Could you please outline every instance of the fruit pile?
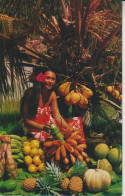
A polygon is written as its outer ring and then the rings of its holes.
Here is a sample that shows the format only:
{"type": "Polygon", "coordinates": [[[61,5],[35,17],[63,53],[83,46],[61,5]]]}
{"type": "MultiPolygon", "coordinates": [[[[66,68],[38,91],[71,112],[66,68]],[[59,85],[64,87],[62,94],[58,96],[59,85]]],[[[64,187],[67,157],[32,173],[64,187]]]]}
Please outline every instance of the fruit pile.
{"type": "Polygon", "coordinates": [[[99,161],[99,168],[103,170],[108,171],[109,173],[113,171],[115,173],[118,175],[121,175],[122,173],[122,151],[121,146],[117,147],[109,148],[109,146],[107,144],[101,143],[97,145],[94,150],[94,153],[96,157],[99,161]]]}
{"type": "Polygon", "coordinates": [[[79,162],[78,159],[71,169],[71,171],[64,174],[61,172],[59,167],[53,163],[52,161],[50,165],[47,161],[47,166],[46,164],[45,169],[46,175],[42,176],[37,179],[33,178],[27,179],[23,182],[23,188],[24,190],[29,192],[34,191],[39,194],[42,195],[58,195],[59,193],[62,195],[76,194],[78,195],[86,190],[91,192],[96,193],[104,191],[108,189],[111,183],[111,177],[109,173],[108,172],[101,169],[95,168],[97,169],[89,169],[85,166],[83,162],[79,162]]]}
{"type": "Polygon", "coordinates": [[[58,164],[64,163],[65,170],[66,169],[68,169],[71,165],[75,164],[76,160],[89,162],[89,159],[87,154],[85,151],[85,150],[87,147],[85,140],[85,139],[82,138],[81,131],[79,130],[74,130],[72,129],[72,125],[71,123],[68,129],[64,134],[64,135],[59,131],[57,126],[53,124],[52,133],[54,132],[54,139],[56,140],[52,140],[44,142],[44,151],[46,159],[46,160],[50,159],[54,161],[58,164]]]}
{"type": "Polygon", "coordinates": [[[69,90],[71,89],[71,82],[67,82],[63,83],[60,87],[59,85],[58,92],[59,94],[64,97],[66,105],[69,106],[73,104],[78,104],[78,106],[84,109],[88,108],[88,99],[90,99],[93,95],[93,94],[92,90],[83,85],[79,84],[76,84],[73,90],[69,90]]]}
{"type": "Polygon", "coordinates": [[[107,86],[106,88],[106,92],[109,96],[110,97],[114,99],[120,103],[122,103],[122,84],[118,84],[116,88],[114,87],[116,86],[107,86]]]}
{"type": "Polygon", "coordinates": [[[38,171],[42,171],[44,168],[44,155],[43,151],[40,146],[40,142],[39,141],[34,139],[35,140],[28,141],[28,140],[24,142],[23,143],[23,153],[25,157],[24,156],[24,161],[27,166],[28,166],[28,170],[30,173],[34,173],[38,171]]]}

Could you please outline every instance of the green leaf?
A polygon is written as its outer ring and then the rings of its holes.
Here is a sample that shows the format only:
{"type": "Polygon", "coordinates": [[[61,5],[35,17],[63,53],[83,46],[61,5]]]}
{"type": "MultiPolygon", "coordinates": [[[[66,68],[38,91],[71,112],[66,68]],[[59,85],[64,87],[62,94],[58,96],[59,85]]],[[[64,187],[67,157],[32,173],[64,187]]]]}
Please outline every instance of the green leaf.
{"type": "Polygon", "coordinates": [[[121,196],[122,192],[122,188],[113,188],[111,189],[110,189],[106,191],[95,194],[92,196],[112,196],[110,195],[115,196],[121,196]]]}

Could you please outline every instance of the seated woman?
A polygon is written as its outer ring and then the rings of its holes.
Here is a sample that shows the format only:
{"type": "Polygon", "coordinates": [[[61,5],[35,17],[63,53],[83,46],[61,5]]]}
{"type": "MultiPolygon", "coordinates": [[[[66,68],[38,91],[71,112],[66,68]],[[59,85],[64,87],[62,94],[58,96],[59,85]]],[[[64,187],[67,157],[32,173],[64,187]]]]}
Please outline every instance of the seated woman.
{"type": "MultiPolygon", "coordinates": [[[[56,124],[60,129],[60,131],[68,131],[68,127],[70,122],[68,119],[67,123],[62,117],[59,111],[58,105],[57,103],[56,94],[54,90],[53,89],[56,82],[56,75],[53,71],[49,70],[45,70],[41,67],[42,70],[37,71],[31,75],[30,79],[34,82],[34,86],[26,90],[22,99],[21,106],[21,111],[23,118],[24,123],[24,127],[32,134],[34,138],[39,140],[43,142],[48,138],[52,138],[52,137],[48,131],[46,131],[49,124],[52,123],[56,124]]],[[[74,125],[73,129],[74,128],[79,128],[74,125]]]]}

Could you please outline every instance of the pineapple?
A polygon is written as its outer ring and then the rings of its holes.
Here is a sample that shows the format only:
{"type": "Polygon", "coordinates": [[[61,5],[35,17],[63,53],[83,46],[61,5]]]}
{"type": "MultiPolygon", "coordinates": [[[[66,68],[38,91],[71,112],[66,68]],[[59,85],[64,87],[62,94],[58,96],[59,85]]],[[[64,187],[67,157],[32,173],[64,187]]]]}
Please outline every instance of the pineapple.
{"type": "Polygon", "coordinates": [[[58,182],[63,182],[61,181],[65,178],[64,177],[63,173],[61,173],[59,166],[58,166],[52,161],[50,165],[47,161],[45,168],[47,173],[47,175],[48,175],[54,179],[54,180],[58,182]]]}
{"type": "Polygon", "coordinates": [[[38,194],[43,195],[58,195],[60,194],[56,191],[61,191],[61,189],[57,187],[58,183],[54,182],[52,178],[46,175],[43,177],[41,177],[37,179],[36,184],[36,190],[38,194]]]}
{"type": "Polygon", "coordinates": [[[62,182],[61,184],[61,188],[65,191],[69,190],[68,189],[69,184],[70,182],[69,178],[65,178],[62,182]]]}
{"type": "Polygon", "coordinates": [[[47,161],[45,168],[46,169],[45,172],[47,174],[42,176],[44,177],[39,177],[36,182],[36,189],[39,194],[44,195],[59,195],[58,192],[58,191],[62,191],[62,189],[60,187],[60,183],[61,183],[63,178],[64,178],[62,173],[61,172],[59,167],[55,164],[54,165],[54,161],[53,163],[52,161],[50,165],[47,161]]]}
{"type": "Polygon", "coordinates": [[[79,176],[79,177],[83,178],[85,172],[88,168],[86,164],[87,163],[82,162],[84,161],[80,162],[77,158],[77,160],[73,166],[69,169],[67,173],[67,177],[71,178],[71,177],[75,176],[79,176]]]}
{"type": "Polygon", "coordinates": [[[34,178],[30,178],[23,181],[23,187],[26,192],[31,192],[35,190],[36,180],[38,180],[34,178]]]}
{"type": "Polygon", "coordinates": [[[77,176],[75,176],[71,178],[70,181],[69,186],[69,190],[75,192],[79,193],[82,192],[83,186],[83,182],[81,178],[77,176]]]}

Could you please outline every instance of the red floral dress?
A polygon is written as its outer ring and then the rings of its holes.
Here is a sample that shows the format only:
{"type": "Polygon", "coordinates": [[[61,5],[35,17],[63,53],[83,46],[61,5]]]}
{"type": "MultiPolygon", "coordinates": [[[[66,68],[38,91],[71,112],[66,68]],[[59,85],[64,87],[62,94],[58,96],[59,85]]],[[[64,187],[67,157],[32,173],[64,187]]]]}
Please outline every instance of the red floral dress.
{"type": "MultiPolygon", "coordinates": [[[[49,124],[47,123],[52,123],[56,124],[56,121],[53,119],[50,107],[48,106],[43,106],[45,107],[38,106],[36,117],[33,119],[32,120],[37,123],[44,125],[49,124]]],[[[43,142],[48,138],[52,138],[52,137],[49,132],[43,131],[39,131],[34,128],[28,127],[30,126],[25,125],[24,127],[32,134],[34,138],[41,141],[42,142],[43,142]]],[[[73,118],[68,118],[64,120],[68,123],[66,124],[68,124],[72,122],[73,122],[73,128],[77,128],[81,130],[82,137],[85,139],[85,137],[83,129],[82,121],[81,117],[71,117],[73,118]]],[[[60,131],[63,133],[64,130],[65,129],[60,127],[60,131]]]]}

